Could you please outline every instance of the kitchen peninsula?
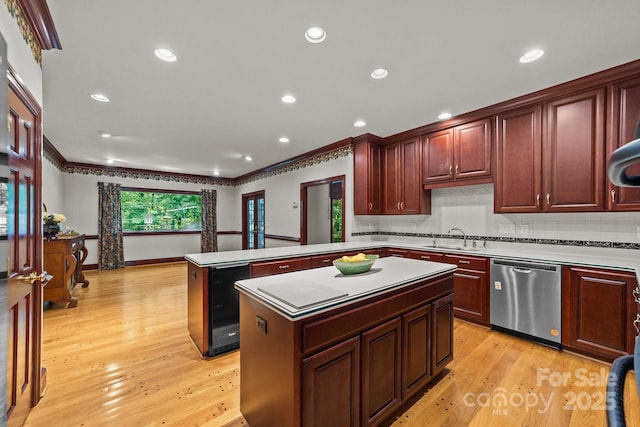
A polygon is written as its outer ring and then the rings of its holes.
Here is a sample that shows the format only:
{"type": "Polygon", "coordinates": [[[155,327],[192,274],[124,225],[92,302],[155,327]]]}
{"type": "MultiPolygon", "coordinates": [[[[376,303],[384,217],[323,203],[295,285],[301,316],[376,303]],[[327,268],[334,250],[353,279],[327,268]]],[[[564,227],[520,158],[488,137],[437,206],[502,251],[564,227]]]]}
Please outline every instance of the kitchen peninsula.
{"type": "Polygon", "coordinates": [[[453,273],[455,265],[391,257],[378,260],[368,273],[344,276],[334,266],[238,281],[235,286],[240,291],[241,411],[251,426],[276,425],[280,426],[377,425],[386,420],[405,402],[442,371],[453,355],[453,273]]]}

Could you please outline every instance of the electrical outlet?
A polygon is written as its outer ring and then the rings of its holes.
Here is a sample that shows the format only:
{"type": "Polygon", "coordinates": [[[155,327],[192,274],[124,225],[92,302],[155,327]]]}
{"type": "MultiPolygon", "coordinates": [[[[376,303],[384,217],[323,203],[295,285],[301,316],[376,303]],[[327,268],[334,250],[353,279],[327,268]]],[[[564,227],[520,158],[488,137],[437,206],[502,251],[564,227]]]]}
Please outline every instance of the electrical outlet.
{"type": "Polygon", "coordinates": [[[267,332],[267,321],[259,316],[256,316],[256,325],[258,329],[258,330],[262,331],[266,336],[267,332]]]}
{"type": "Polygon", "coordinates": [[[529,229],[528,225],[525,225],[523,224],[518,226],[518,231],[520,235],[528,235],[529,231],[529,229]]]}
{"type": "Polygon", "coordinates": [[[413,222],[411,225],[412,229],[413,230],[417,230],[417,223],[413,222]]]}

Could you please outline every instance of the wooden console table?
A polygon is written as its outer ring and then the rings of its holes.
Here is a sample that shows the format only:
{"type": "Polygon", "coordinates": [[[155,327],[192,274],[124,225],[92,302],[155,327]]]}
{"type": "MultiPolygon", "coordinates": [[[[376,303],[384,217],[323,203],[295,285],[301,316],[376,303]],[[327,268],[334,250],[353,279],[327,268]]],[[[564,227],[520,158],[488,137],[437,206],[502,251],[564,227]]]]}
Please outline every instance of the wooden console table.
{"type": "Polygon", "coordinates": [[[71,294],[71,290],[75,287],[77,283],[82,283],[83,288],[89,286],[89,281],[84,277],[82,269],[83,264],[87,257],[88,252],[85,246],[85,234],[80,235],[58,236],[51,239],[44,239],[44,270],[54,277],[44,287],[43,301],[66,304],[68,308],[77,307],[77,301],[71,294]]]}

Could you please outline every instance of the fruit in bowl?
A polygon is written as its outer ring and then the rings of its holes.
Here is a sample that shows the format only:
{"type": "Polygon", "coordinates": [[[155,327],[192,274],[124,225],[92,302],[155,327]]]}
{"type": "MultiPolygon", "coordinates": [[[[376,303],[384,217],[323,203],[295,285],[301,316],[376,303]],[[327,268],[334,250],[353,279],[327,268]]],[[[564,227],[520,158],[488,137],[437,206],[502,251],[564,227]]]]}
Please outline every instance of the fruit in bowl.
{"type": "Polygon", "coordinates": [[[363,273],[369,271],[379,256],[377,255],[367,255],[360,253],[353,256],[344,256],[333,261],[333,265],[344,275],[363,273]]]}

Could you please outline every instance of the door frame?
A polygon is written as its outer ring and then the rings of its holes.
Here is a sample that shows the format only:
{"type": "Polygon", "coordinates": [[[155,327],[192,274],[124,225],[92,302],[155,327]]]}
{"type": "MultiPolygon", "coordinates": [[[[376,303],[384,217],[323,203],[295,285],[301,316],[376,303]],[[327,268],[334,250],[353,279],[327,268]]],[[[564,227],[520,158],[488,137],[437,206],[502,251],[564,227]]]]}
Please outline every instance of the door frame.
{"type": "Polygon", "coordinates": [[[300,186],[300,202],[301,206],[300,215],[300,245],[307,245],[308,240],[307,235],[308,230],[307,217],[308,213],[307,209],[308,189],[310,187],[327,184],[337,181],[342,181],[342,242],[345,242],[345,213],[346,181],[346,175],[341,175],[323,179],[301,183],[300,186]]]}
{"type": "MultiPolygon", "coordinates": [[[[246,225],[248,216],[246,200],[250,198],[253,198],[261,196],[265,202],[265,227],[266,225],[266,204],[265,191],[263,190],[242,194],[242,249],[248,249],[248,231],[246,225]]],[[[265,236],[265,246],[266,244],[266,234],[265,236]]],[[[265,231],[266,233],[266,226],[265,231]]]]}

